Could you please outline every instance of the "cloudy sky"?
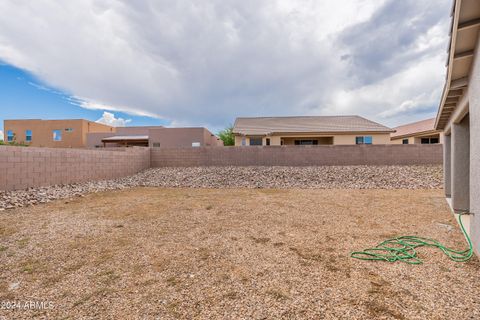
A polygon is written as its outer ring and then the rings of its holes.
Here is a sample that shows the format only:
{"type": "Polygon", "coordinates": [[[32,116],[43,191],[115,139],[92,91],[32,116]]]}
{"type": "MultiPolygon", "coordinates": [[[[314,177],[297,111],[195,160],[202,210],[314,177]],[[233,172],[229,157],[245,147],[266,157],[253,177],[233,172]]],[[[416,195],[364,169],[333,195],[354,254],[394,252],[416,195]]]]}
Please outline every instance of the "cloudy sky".
{"type": "Polygon", "coordinates": [[[451,0],[199,0],[195,1],[137,0],[80,0],[58,1],[53,0],[19,1],[0,0],[0,119],[38,117],[46,118],[83,117],[130,125],[161,123],[177,126],[190,125],[204,125],[216,129],[226,126],[238,116],[358,114],[390,126],[434,116],[443,86],[451,0]]]}

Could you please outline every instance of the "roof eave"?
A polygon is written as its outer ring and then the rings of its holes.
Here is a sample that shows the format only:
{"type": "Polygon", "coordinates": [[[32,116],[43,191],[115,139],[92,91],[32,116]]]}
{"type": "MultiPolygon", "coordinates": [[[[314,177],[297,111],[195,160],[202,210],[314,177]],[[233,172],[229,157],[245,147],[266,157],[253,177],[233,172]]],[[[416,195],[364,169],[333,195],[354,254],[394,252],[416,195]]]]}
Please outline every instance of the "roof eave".
{"type": "Polygon", "coordinates": [[[413,137],[423,135],[434,134],[442,132],[440,131],[442,130],[433,129],[435,130],[430,130],[418,132],[405,134],[391,137],[391,140],[396,140],[405,138],[409,137],[413,137]]]}

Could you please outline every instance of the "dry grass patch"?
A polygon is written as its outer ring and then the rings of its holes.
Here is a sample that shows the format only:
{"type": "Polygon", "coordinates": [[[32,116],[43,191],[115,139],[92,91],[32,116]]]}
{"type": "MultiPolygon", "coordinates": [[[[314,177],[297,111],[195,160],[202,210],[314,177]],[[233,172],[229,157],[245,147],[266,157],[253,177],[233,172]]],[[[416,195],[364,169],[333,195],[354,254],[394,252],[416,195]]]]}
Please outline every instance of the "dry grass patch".
{"type": "MultiPolygon", "coordinates": [[[[466,246],[443,198],[441,190],[374,190],[174,189],[140,188],[114,192],[92,194],[69,202],[59,201],[44,205],[5,212],[0,215],[0,300],[45,300],[54,302],[54,309],[43,311],[23,310],[14,314],[16,318],[28,319],[34,316],[54,318],[197,318],[202,319],[223,318],[341,318],[372,319],[452,318],[463,319],[480,317],[480,303],[476,297],[480,295],[479,264],[476,258],[466,263],[455,264],[440,253],[429,249],[420,249],[426,264],[419,266],[366,262],[350,259],[349,253],[375,244],[387,237],[411,234],[435,238],[450,246],[466,246]]],[[[13,313],[0,309],[0,316],[12,317],[13,313]]]]}

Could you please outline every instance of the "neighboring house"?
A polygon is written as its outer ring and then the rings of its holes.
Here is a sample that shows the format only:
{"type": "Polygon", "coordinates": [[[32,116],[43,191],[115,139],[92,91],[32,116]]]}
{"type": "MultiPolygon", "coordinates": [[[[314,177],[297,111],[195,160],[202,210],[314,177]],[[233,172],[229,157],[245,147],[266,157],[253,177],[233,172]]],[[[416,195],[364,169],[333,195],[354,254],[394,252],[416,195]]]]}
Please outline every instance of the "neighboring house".
{"type": "Polygon", "coordinates": [[[90,148],[107,147],[137,146],[149,146],[149,141],[148,137],[150,129],[158,129],[165,128],[162,126],[133,126],[131,127],[115,127],[115,130],[113,132],[105,133],[92,133],[87,135],[87,142],[86,147],[90,148]]]}
{"type": "Polygon", "coordinates": [[[31,146],[40,147],[82,148],[140,146],[151,147],[172,147],[223,146],[223,142],[217,137],[205,128],[166,128],[161,126],[127,127],[114,127],[86,120],[8,120],[4,120],[5,142],[11,142],[24,143],[31,146]]]}
{"type": "Polygon", "coordinates": [[[189,147],[212,146],[224,146],[223,141],[207,129],[202,127],[190,127],[186,128],[166,128],[151,130],[149,132],[149,147],[189,147]]]}
{"type": "Polygon", "coordinates": [[[89,148],[108,147],[134,146],[167,147],[189,147],[212,146],[223,146],[223,141],[206,129],[201,127],[183,128],[166,128],[158,127],[120,127],[116,128],[116,132],[110,133],[93,133],[87,135],[87,145],[89,148]]]}
{"type": "Polygon", "coordinates": [[[88,133],[103,132],[109,133],[114,132],[115,128],[102,124],[81,119],[55,120],[28,119],[28,120],[4,120],[5,142],[13,142],[22,143],[36,147],[51,147],[74,148],[85,147],[88,133]]]}
{"type": "Polygon", "coordinates": [[[443,133],[439,130],[435,130],[435,118],[433,118],[400,126],[393,128],[395,132],[391,134],[391,144],[434,144],[443,143],[443,133]]]}
{"type": "Polygon", "coordinates": [[[476,253],[480,255],[480,61],[479,42],[480,16],[480,2],[476,0],[455,0],[452,12],[452,20],[450,34],[449,54],[447,62],[447,76],[434,128],[444,131],[444,171],[445,193],[455,213],[473,213],[464,217],[467,223],[467,229],[472,239],[476,253]]]}
{"type": "Polygon", "coordinates": [[[390,144],[390,135],[394,130],[375,122],[371,121],[359,116],[297,116],[295,117],[267,117],[237,118],[234,125],[233,130],[235,137],[235,146],[284,145],[344,145],[367,144],[390,144]]]}

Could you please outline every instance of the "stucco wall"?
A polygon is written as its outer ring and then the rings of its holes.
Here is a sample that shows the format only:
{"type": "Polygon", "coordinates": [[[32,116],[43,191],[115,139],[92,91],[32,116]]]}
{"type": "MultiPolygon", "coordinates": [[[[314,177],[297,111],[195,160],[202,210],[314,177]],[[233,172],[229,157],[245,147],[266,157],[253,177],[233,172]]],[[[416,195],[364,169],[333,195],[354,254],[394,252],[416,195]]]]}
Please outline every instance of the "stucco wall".
{"type": "Polygon", "coordinates": [[[334,136],[334,144],[337,145],[355,145],[357,136],[372,136],[372,144],[390,144],[390,134],[376,134],[362,133],[358,133],[360,134],[350,135],[338,135],[334,136]]]}
{"type": "MultiPolygon", "coordinates": [[[[266,137],[262,137],[263,145],[266,145],[266,138],[270,138],[270,142],[272,146],[280,146],[282,138],[286,143],[286,145],[290,144],[294,144],[293,141],[299,139],[329,138],[333,137],[333,144],[338,145],[356,145],[356,136],[372,136],[372,144],[390,144],[390,134],[386,133],[387,134],[359,133],[355,134],[317,135],[275,135],[266,137]]],[[[235,136],[235,146],[242,146],[242,139],[245,138],[246,145],[249,146],[250,137],[235,136]]]]}
{"type": "Polygon", "coordinates": [[[224,147],[180,148],[151,148],[151,167],[200,166],[301,166],[330,165],[389,165],[442,164],[442,145],[354,145],[320,146],[269,146],[224,147]]]}
{"type": "Polygon", "coordinates": [[[156,143],[160,143],[160,148],[185,147],[192,147],[193,142],[200,143],[201,146],[211,146],[212,142],[212,138],[210,132],[204,128],[162,128],[158,129],[153,129],[149,130],[149,146],[153,148],[156,143]]]}
{"type": "Polygon", "coordinates": [[[404,137],[406,138],[395,139],[391,140],[391,144],[403,144],[403,140],[406,139],[410,140],[409,141],[409,144],[421,144],[421,138],[424,137],[436,137],[438,134],[439,142],[439,143],[443,143],[444,141],[444,136],[443,132],[439,132],[441,133],[427,135],[423,135],[404,137]]]}
{"type": "MultiPolygon", "coordinates": [[[[89,133],[87,134],[86,147],[89,148],[103,147],[103,143],[101,139],[111,137],[116,135],[118,134],[114,132],[110,133],[99,132],[101,133],[89,133]]],[[[108,146],[106,147],[118,147],[116,144],[110,143],[106,145],[108,146]]]]}
{"type": "Polygon", "coordinates": [[[470,73],[470,80],[468,94],[469,101],[470,125],[470,207],[470,211],[475,214],[471,217],[471,222],[470,227],[472,239],[475,245],[477,254],[480,254],[480,55],[478,45],[480,42],[479,38],[472,69],[470,73]]]}
{"type": "Polygon", "coordinates": [[[130,175],[150,167],[150,153],[148,148],[129,148],[115,151],[97,150],[50,148],[18,147],[0,146],[0,190],[11,190],[59,184],[64,184],[94,180],[109,179],[130,175]]]}
{"type": "MultiPolygon", "coordinates": [[[[402,139],[395,139],[390,141],[391,144],[403,144],[403,139],[402,139]]],[[[408,137],[410,138],[404,138],[404,139],[408,139],[408,144],[414,144],[414,138],[412,137],[408,137]]]]}
{"type": "Polygon", "coordinates": [[[88,132],[109,132],[115,128],[92,122],[80,119],[78,120],[4,120],[5,140],[6,140],[7,131],[11,130],[15,133],[17,142],[26,142],[25,130],[32,130],[32,141],[28,144],[33,147],[66,148],[83,148],[86,144],[86,136],[88,132]],[[53,130],[60,130],[62,137],[62,141],[53,141],[53,130]],[[66,129],[71,129],[73,130],[66,131],[66,129]]]}
{"type": "Polygon", "coordinates": [[[469,116],[467,115],[461,122],[452,124],[451,137],[451,172],[452,176],[451,181],[452,206],[455,211],[468,212],[470,207],[470,195],[469,191],[470,169],[470,125],[469,116]]]}
{"type": "MultiPolygon", "coordinates": [[[[87,135],[87,147],[94,148],[98,146],[103,147],[102,139],[105,138],[117,135],[144,135],[149,136],[150,141],[149,145],[153,148],[153,143],[160,143],[161,147],[191,147],[193,142],[198,142],[203,146],[223,146],[223,142],[214,135],[208,130],[204,128],[168,128],[156,126],[152,126],[150,127],[117,127],[115,133],[92,133],[87,135]]],[[[119,145],[110,142],[106,147],[118,147],[119,145]]]]}

